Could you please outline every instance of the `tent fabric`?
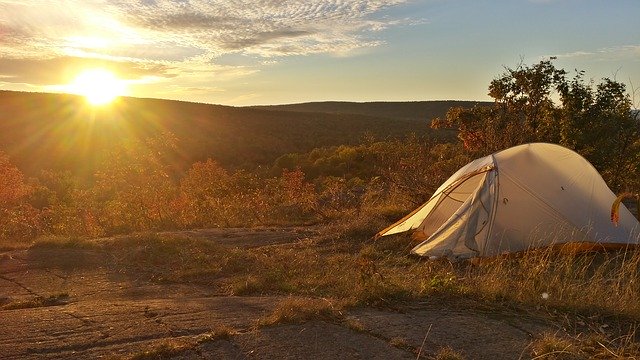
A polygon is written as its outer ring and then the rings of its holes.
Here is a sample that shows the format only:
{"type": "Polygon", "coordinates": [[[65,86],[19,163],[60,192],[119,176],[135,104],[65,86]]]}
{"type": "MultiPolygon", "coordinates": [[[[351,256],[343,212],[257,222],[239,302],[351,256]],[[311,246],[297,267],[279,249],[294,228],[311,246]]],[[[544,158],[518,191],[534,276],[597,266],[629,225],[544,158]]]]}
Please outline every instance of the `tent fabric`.
{"type": "Polygon", "coordinates": [[[640,225],[634,216],[623,206],[620,210],[620,220],[617,226],[610,222],[610,208],[616,197],[593,166],[577,153],[558,145],[543,143],[534,143],[513,147],[473,161],[460,169],[439,187],[429,200],[407,216],[378,234],[382,236],[413,230],[425,240],[413,248],[412,253],[423,256],[459,258],[484,257],[565,243],[626,244],[637,244],[640,225]]]}

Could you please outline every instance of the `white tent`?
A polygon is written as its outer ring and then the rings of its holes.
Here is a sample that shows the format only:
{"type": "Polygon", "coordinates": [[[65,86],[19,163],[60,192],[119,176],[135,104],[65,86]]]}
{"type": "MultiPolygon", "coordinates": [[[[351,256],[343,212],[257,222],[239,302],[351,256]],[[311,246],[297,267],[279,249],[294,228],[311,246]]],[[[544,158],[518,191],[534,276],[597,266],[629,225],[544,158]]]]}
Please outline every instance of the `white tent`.
{"type": "Polygon", "coordinates": [[[621,206],[619,224],[615,226],[610,219],[610,208],[616,197],[593,166],[581,156],[570,150],[554,144],[535,143],[517,146],[473,161],[460,169],[441,185],[429,200],[410,214],[377,235],[382,236],[413,230],[425,241],[413,248],[412,253],[422,256],[460,258],[492,256],[563,243],[624,245],[638,243],[637,233],[640,225],[626,207],[621,206]]]}

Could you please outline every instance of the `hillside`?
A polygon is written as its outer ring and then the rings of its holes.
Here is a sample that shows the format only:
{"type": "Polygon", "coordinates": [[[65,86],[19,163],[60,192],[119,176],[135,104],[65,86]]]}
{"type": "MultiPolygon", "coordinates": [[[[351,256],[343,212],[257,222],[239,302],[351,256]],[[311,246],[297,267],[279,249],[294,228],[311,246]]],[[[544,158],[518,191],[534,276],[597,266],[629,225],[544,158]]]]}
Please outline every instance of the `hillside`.
{"type": "MultiPolygon", "coordinates": [[[[124,98],[104,109],[91,108],[81,97],[70,95],[0,91],[0,149],[9,154],[13,162],[29,175],[37,174],[41,169],[67,169],[79,175],[90,175],[101,154],[115,142],[131,139],[149,139],[167,131],[175,134],[178,140],[176,158],[172,160],[178,168],[188,167],[191,163],[211,157],[228,167],[243,167],[269,163],[281,155],[293,152],[305,152],[318,147],[356,143],[367,133],[379,138],[400,137],[413,133],[427,137],[434,133],[424,121],[414,121],[407,110],[389,118],[389,112],[384,112],[385,117],[350,113],[332,114],[308,111],[309,104],[300,106],[306,112],[295,112],[274,107],[269,109],[245,108],[154,99],[124,98]]],[[[372,105],[371,114],[376,113],[375,107],[380,105],[372,105]]],[[[442,114],[445,110],[444,104],[439,104],[442,114]]]]}
{"type": "Polygon", "coordinates": [[[314,112],[336,114],[353,114],[388,118],[395,119],[415,120],[427,122],[436,117],[443,116],[450,107],[461,107],[468,108],[478,105],[491,105],[491,102],[459,101],[425,101],[403,102],[339,102],[331,101],[329,102],[315,102],[295,104],[264,106],[257,106],[253,108],[277,111],[314,112]]]}

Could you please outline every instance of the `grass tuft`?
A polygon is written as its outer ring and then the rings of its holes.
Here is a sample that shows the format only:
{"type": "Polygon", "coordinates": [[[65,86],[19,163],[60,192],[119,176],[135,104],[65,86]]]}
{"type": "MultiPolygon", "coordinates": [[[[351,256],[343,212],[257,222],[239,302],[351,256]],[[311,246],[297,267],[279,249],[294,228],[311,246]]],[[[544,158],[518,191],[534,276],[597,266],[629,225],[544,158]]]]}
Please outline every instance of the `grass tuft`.
{"type": "Polygon", "coordinates": [[[225,325],[221,325],[207,333],[199,336],[196,340],[196,346],[201,344],[218,340],[229,340],[238,333],[235,329],[225,325]]]}
{"type": "Polygon", "coordinates": [[[583,359],[585,358],[574,343],[568,339],[557,335],[558,334],[544,333],[540,338],[532,343],[532,355],[534,359],[561,360],[572,360],[583,359]]]}
{"type": "Polygon", "coordinates": [[[190,349],[188,345],[171,340],[167,340],[159,344],[157,344],[152,347],[148,349],[133,355],[128,358],[130,360],[152,360],[169,359],[186,351],[190,349]]]}
{"type": "Polygon", "coordinates": [[[563,335],[549,333],[545,333],[530,344],[532,359],[561,360],[616,359],[636,359],[640,357],[640,345],[636,342],[634,330],[628,334],[612,339],[610,339],[602,333],[580,334],[574,337],[563,335]]]}
{"type": "Polygon", "coordinates": [[[344,322],[345,326],[354,331],[362,333],[367,331],[366,326],[359,320],[355,318],[351,317],[350,317],[344,320],[344,322]]]}
{"type": "Polygon", "coordinates": [[[409,344],[406,338],[400,337],[394,337],[389,340],[389,344],[392,346],[403,349],[408,348],[409,348],[409,344]]]}
{"type": "Polygon", "coordinates": [[[437,353],[434,355],[433,360],[462,360],[466,359],[464,357],[461,353],[456,351],[449,347],[442,347],[444,348],[439,349],[437,353]]]}
{"type": "Polygon", "coordinates": [[[297,324],[306,322],[312,320],[340,320],[342,316],[340,304],[336,304],[327,299],[302,298],[288,297],[280,302],[270,315],[258,320],[257,327],[269,326],[279,324],[297,324]]]}
{"type": "Polygon", "coordinates": [[[38,296],[30,299],[17,301],[9,302],[2,306],[2,310],[12,310],[19,309],[34,308],[54,306],[66,304],[69,298],[69,293],[59,293],[57,294],[53,294],[47,297],[38,296]]]}

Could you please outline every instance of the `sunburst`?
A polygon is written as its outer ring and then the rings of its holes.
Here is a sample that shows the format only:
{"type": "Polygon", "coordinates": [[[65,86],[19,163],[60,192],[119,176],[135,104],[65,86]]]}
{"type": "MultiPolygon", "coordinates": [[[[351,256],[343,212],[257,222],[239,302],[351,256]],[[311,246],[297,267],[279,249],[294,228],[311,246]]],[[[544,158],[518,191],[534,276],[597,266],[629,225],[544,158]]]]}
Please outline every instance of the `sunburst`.
{"type": "Polygon", "coordinates": [[[117,78],[114,73],[108,70],[99,68],[85,70],[78,74],[71,84],[68,85],[69,92],[84,96],[91,105],[104,105],[111,102],[120,96],[125,95],[126,89],[126,83],[122,80],[117,78]]]}

